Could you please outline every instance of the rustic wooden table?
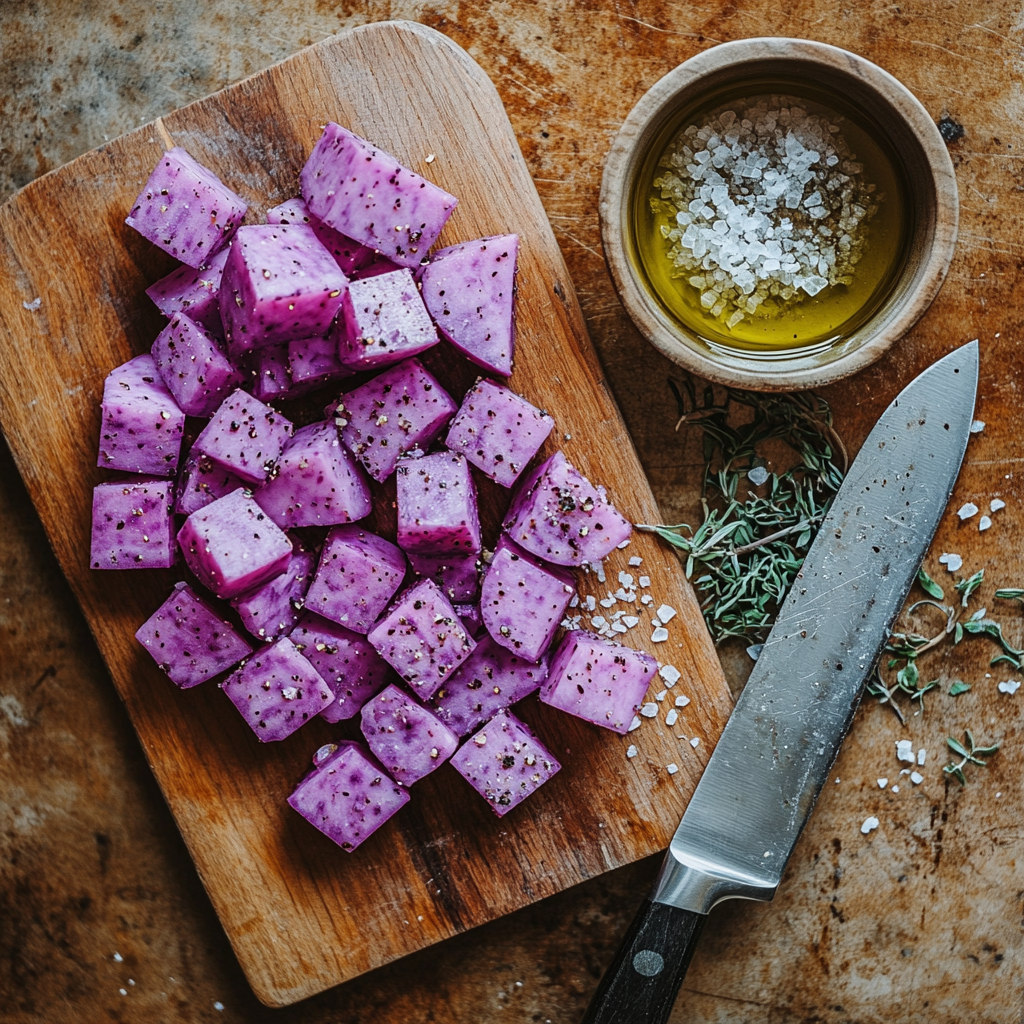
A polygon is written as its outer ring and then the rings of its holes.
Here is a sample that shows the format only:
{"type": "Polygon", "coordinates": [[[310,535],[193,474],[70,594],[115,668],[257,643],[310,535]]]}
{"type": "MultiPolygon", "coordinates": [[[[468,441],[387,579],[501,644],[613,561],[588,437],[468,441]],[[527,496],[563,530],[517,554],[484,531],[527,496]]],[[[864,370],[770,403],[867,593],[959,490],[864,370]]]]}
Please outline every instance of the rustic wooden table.
{"type": "MultiPolygon", "coordinates": [[[[974,438],[952,505],[1006,500],[987,533],[948,514],[927,563],[934,576],[949,578],[936,559],[942,550],[962,554],[965,573],[987,568],[980,604],[998,613],[1018,647],[1024,630],[1016,610],[992,599],[993,588],[1024,583],[1024,555],[1014,541],[1023,524],[1018,390],[1024,157],[1020,76],[1024,60],[1024,18],[1007,1],[838,6],[815,0],[688,5],[600,0],[328,2],[208,0],[204,5],[6,0],[0,11],[0,197],[106,139],[245,76],[343,27],[386,18],[420,20],[451,36],[479,61],[498,86],[569,265],[593,338],[668,522],[694,517],[700,452],[695,438],[673,434],[674,405],[665,381],[676,371],[638,336],[618,304],[602,259],[596,211],[602,160],[612,135],[639,95],[667,69],[715,42],[757,35],[801,36],[846,46],[900,77],[938,120],[946,115],[965,129],[951,147],[962,197],[960,242],[949,280],[928,315],[890,356],[852,381],[828,390],[840,432],[852,451],[901,384],[939,355],[975,336],[983,341],[979,415],[987,427],[974,438]]],[[[246,986],[5,449],[0,458],[0,1014],[12,1022],[260,1020],[396,1024],[516,1021],[573,1024],[657,867],[652,861],[625,868],[283,1011],[261,1008],[246,986]]],[[[760,1024],[887,1021],[972,1024],[1021,1020],[1024,984],[1019,964],[1024,893],[1020,700],[995,686],[1014,673],[987,667],[988,647],[939,648],[924,667],[943,684],[906,728],[873,700],[864,705],[773,905],[725,904],[714,912],[672,1021],[760,1024]],[[943,777],[945,737],[967,728],[1003,749],[962,788],[943,777]],[[905,737],[928,750],[922,784],[881,791],[876,779],[899,777],[894,742],[905,737]],[[956,676],[972,683],[972,691],[954,700],[944,692],[956,676]],[[858,826],[871,813],[882,823],[869,837],[858,826]]],[[[737,683],[743,676],[743,655],[726,651],[726,664],[737,683]]]]}

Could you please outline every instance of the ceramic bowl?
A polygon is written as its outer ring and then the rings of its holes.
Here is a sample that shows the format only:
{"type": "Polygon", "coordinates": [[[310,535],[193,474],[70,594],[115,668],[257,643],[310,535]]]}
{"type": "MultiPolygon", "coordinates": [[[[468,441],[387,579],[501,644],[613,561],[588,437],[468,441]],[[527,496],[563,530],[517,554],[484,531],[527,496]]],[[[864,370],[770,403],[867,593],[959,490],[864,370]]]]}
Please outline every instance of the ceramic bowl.
{"type": "Polygon", "coordinates": [[[619,130],[605,164],[600,203],[602,234],[606,258],[620,298],[639,329],[661,353],[700,376],[739,388],[779,391],[817,387],[851,375],[875,361],[910,329],[937,295],[952,259],[958,224],[958,194],[952,163],[939,131],[923,106],[896,78],[860,56],[823,43],[785,38],[757,38],[726,43],[702,52],[669,72],[642,97],[619,130]],[[826,343],[759,353],[711,343],[678,319],[658,297],[647,276],[637,246],[637,203],[649,201],[639,194],[641,176],[685,124],[688,114],[718,95],[739,96],[748,85],[751,94],[768,91],[834,97],[836,108],[851,110],[889,154],[905,186],[906,225],[901,257],[872,313],[854,329],[826,343]]]}

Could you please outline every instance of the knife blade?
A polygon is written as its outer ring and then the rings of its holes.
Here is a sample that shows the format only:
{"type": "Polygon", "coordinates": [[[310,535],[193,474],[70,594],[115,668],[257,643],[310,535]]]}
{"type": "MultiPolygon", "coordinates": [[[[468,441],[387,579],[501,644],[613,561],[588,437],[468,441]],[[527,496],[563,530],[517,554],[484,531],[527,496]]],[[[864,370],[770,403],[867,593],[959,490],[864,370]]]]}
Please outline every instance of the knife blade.
{"type": "Polygon", "coordinates": [[[861,691],[904,602],[948,502],[965,453],[972,420],[978,376],[978,343],[973,341],[934,363],[909,384],[886,409],[865,441],[832,504],[675,833],[653,891],[640,910],[594,996],[581,1024],[665,1024],[681,985],[707,914],[717,903],[730,898],[772,900],[789,857],[834,762],[858,704],[861,691]]]}

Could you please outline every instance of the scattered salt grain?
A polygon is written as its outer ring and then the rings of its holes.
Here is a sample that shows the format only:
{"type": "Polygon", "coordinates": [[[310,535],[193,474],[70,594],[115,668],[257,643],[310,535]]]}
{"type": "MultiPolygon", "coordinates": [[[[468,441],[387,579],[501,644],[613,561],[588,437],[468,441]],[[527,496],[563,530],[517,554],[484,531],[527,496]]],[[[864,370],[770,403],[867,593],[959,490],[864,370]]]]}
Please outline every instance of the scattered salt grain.
{"type": "Polygon", "coordinates": [[[687,706],[690,702],[690,698],[684,695],[676,696],[674,703],[676,707],[683,707],[687,706]]]}
{"type": "Polygon", "coordinates": [[[630,745],[627,749],[626,754],[627,758],[631,759],[637,756],[638,751],[636,745],[630,745]]]}
{"type": "Polygon", "coordinates": [[[757,661],[763,649],[764,644],[755,644],[750,646],[746,649],[746,653],[753,661],[757,661]]]}
{"type": "Polygon", "coordinates": [[[987,515],[983,515],[979,521],[979,532],[982,532],[990,528],[992,524],[991,518],[987,515]]]}
{"type": "Polygon", "coordinates": [[[899,793],[899,788],[898,784],[894,784],[891,788],[892,793],[899,793]]]}
{"type": "Polygon", "coordinates": [[[41,297],[37,297],[30,302],[23,301],[23,308],[29,311],[35,311],[39,309],[41,305],[41,297]]]}
{"type": "Polygon", "coordinates": [[[860,828],[861,832],[866,835],[878,828],[880,823],[878,818],[870,815],[863,823],[860,828]]]}
{"type": "Polygon", "coordinates": [[[984,420],[974,420],[971,425],[969,433],[974,434],[982,432],[985,428],[986,424],[984,420]]]}
{"type": "Polygon", "coordinates": [[[660,626],[653,630],[651,637],[652,642],[663,642],[669,639],[669,635],[668,630],[660,626]]]}
{"type": "Polygon", "coordinates": [[[913,771],[910,776],[911,782],[915,785],[920,785],[920,783],[924,781],[924,777],[919,772],[913,771]]]}
{"type": "Polygon", "coordinates": [[[634,616],[626,616],[622,618],[622,623],[628,628],[632,628],[636,626],[640,621],[638,617],[634,616]]]}
{"type": "Polygon", "coordinates": [[[658,705],[653,702],[646,702],[640,710],[640,715],[647,718],[655,717],[658,713],[658,705]]]}
{"type": "Polygon", "coordinates": [[[119,963],[123,961],[123,956],[118,952],[113,953],[113,960],[119,963]]]}
{"type": "Polygon", "coordinates": [[[1000,692],[1011,695],[1015,694],[1022,684],[1019,680],[1000,681],[997,687],[1000,692]]]}
{"type": "Polygon", "coordinates": [[[123,996],[127,996],[127,993],[128,994],[126,989],[122,987],[123,988],[119,988],[119,993],[123,996]]]}
{"type": "Polygon", "coordinates": [[[655,696],[655,700],[661,702],[667,695],[667,690],[660,690],[655,696]]]}
{"type": "Polygon", "coordinates": [[[673,686],[679,679],[682,676],[678,669],[671,665],[662,665],[659,670],[659,674],[669,687],[673,686]]]}
{"type": "Polygon", "coordinates": [[[600,600],[600,605],[605,608],[609,608],[613,606],[616,602],[614,597],[609,596],[600,600]]]}
{"type": "Polygon", "coordinates": [[[579,606],[580,601],[578,595],[574,595],[570,602],[569,607],[574,609],[579,606]]]}
{"type": "MultiPolygon", "coordinates": [[[[627,539],[621,542],[616,546],[618,550],[624,549],[629,546],[630,542],[629,537],[627,539]]],[[[566,435],[566,440],[570,440],[572,435],[566,435]]]]}
{"type": "Polygon", "coordinates": [[[977,505],[972,502],[967,502],[961,506],[957,513],[960,520],[963,521],[977,514],[979,510],[977,505]]]}
{"type": "Polygon", "coordinates": [[[1005,507],[1005,502],[999,498],[991,499],[990,506],[990,511],[993,513],[1002,509],[1005,507]]]}
{"type": "Polygon", "coordinates": [[[888,779],[884,777],[877,779],[877,783],[880,789],[885,789],[888,784],[888,779]]]}
{"type": "Polygon", "coordinates": [[[925,748],[920,748],[917,753],[917,763],[919,767],[925,765],[927,752],[925,748]]]}
{"type": "Polygon", "coordinates": [[[700,740],[698,737],[694,737],[689,741],[692,748],[696,749],[700,745],[700,740]]]}
{"type": "Polygon", "coordinates": [[[425,163],[429,164],[433,163],[436,158],[435,153],[429,153],[425,159],[425,163]]]}
{"type": "Polygon", "coordinates": [[[657,615],[662,624],[667,624],[677,614],[675,609],[668,605],[662,604],[657,611],[657,615]]]}
{"type": "Polygon", "coordinates": [[[649,588],[651,584],[650,577],[645,575],[639,577],[638,583],[641,588],[649,588]]]}
{"type": "Polygon", "coordinates": [[[914,763],[915,758],[912,741],[908,740],[901,740],[896,742],[897,754],[898,759],[905,762],[914,763]]]}
{"type": "Polygon", "coordinates": [[[756,466],[747,472],[748,479],[756,486],[760,486],[766,482],[771,474],[762,466],[756,466]]]}
{"type": "Polygon", "coordinates": [[[641,604],[646,605],[650,605],[653,601],[653,597],[649,594],[645,594],[641,596],[641,604]]]}
{"type": "Polygon", "coordinates": [[[223,1011],[225,1008],[224,1004],[219,1001],[214,1001],[213,1005],[215,1010],[219,1011],[223,1011]]]}
{"type": "Polygon", "coordinates": [[[634,716],[629,727],[628,732],[634,731],[642,725],[641,720],[638,716],[634,715],[634,716]]]}
{"type": "Polygon", "coordinates": [[[949,572],[955,572],[962,568],[963,561],[960,555],[953,553],[943,553],[938,560],[940,564],[944,564],[949,572]]]}
{"type": "Polygon", "coordinates": [[[597,606],[596,598],[592,595],[588,595],[586,598],[586,607],[588,611],[592,611],[596,610],[596,604],[597,606]]]}
{"type": "Polygon", "coordinates": [[[628,561],[628,565],[632,567],[639,567],[642,563],[643,560],[641,556],[631,556],[628,561]]]}
{"type": "Polygon", "coordinates": [[[668,711],[665,721],[668,727],[674,726],[678,718],[678,712],[673,708],[668,711]]]}
{"type": "Polygon", "coordinates": [[[666,769],[670,775],[676,774],[679,770],[678,765],[671,763],[666,766],[666,769]]]}

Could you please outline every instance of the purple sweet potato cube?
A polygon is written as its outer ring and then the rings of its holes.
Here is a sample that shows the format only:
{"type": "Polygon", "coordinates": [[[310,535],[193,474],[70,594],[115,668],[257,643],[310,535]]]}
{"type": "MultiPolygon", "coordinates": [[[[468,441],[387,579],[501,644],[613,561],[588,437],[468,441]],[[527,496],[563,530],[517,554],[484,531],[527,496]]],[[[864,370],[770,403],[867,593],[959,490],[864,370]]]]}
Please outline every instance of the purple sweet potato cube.
{"type": "Polygon", "coordinates": [[[487,630],[497,643],[531,662],[536,662],[548,648],[560,624],[575,591],[575,581],[571,572],[552,566],[546,566],[502,535],[482,583],[481,614],[487,630]]]}
{"type": "Polygon", "coordinates": [[[457,408],[451,397],[417,359],[410,359],[389,368],[371,380],[345,395],[335,412],[342,439],[374,480],[382,483],[393,472],[401,455],[414,449],[426,450],[440,433],[457,408]]]}
{"type": "Polygon", "coordinates": [[[298,547],[294,552],[284,572],[256,588],[231,600],[245,628],[256,637],[266,641],[274,641],[290,633],[303,614],[305,597],[312,580],[318,557],[315,552],[298,547]]]}
{"type": "Polygon", "coordinates": [[[255,500],[280,527],[287,529],[304,526],[326,526],[356,521],[368,515],[372,509],[372,500],[364,472],[341,442],[335,424],[330,421],[321,421],[299,429],[286,443],[270,477],[254,493],[255,500]]]}
{"type": "Polygon", "coordinates": [[[116,368],[105,378],[102,406],[102,422],[97,465],[102,468],[161,477],[172,477],[176,474],[184,427],[185,416],[161,378],[152,356],[146,352],[116,368]]]}
{"type": "Polygon", "coordinates": [[[514,347],[514,317],[515,277],[519,240],[517,234],[490,236],[436,251],[420,275],[423,299],[431,316],[444,336],[472,362],[499,375],[507,376],[511,373],[514,347]]]}
{"type": "Polygon", "coordinates": [[[398,264],[376,252],[369,262],[355,271],[351,280],[363,280],[400,269],[398,264]]]}
{"type": "Polygon", "coordinates": [[[376,254],[372,248],[362,245],[334,230],[309,213],[306,202],[301,198],[293,198],[267,211],[266,219],[268,224],[306,224],[311,227],[321,242],[331,254],[344,274],[349,277],[356,271],[372,262],[376,254]]]}
{"type": "Polygon", "coordinates": [[[184,264],[146,289],[146,293],[168,319],[181,312],[219,338],[224,335],[220,317],[218,295],[224,266],[229,250],[225,247],[197,269],[184,264]]]}
{"type": "Polygon", "coordinates": [[[274,409],[240,389],[226,397],[194,443],[192,451],[206,456],[216,464],[234,473],[249,483],[259,483],[265,480],[279,458],[293,431],[293,425],[274,409]]]}
{"type": "Polygon", "coordinates": [[[330,338],[316,337],[292,341],[288,345],[288,362],[293,394],[301,394],[340,380],[351,375],[353,371],[344,366],[339,358],[336,343],[330,338]]]}
{"type": "Polygon", "coordinates": [[[124,569],[167,568],[174,564],[176,553],[174,541],[175,527],[173,512],[173,484],[166,479],[134,479],[101,484],[95,487],[93,496],[90,564],[93,569],[124,569]]]}
{"type": "Polygon", "coordinates": [[[402,677],[422,700],[428,700],[436,691],[472,653],[476,645],[466,630],[451,604],[432,580],[422,580],[404,593],[368,634],[368,639],[382,656],[402,677]]]}
{"type": "Polygon", "coordinates": [[[176,490],[175,512],[187,516],[237,489],[246,487],[247,483],[234,473],[215,464],[206,456],[191,450],[183,463],[176,490]]]}
{"type": "Polygon", "coordinates": [[[547,679],[541,688],[540,699],[546,703],[594,724],[624,735],[628,730],[636,710],[642,704],[645,693],[658,668],[656,660],[646,653],[613,643],[587,631],[575,630],[566,634],[552,659],[547,679]]]}
{"type": "Polygon", "coordinates": [[[266,402],[276,399],[287,399],[293,396],[289,355],[290,343],[280,343],[255,350],[249,353],[242,362],[248,374],[246,387],[259,401],[266,402]]]}
{"type": "Polygon", "coordinates": [[[363,706],[361,713],[361,729],[371,751],[398,783],[409,786],[432,772],[450,757],[458,747],[458,736],[428,709],[393,685],[389,686],[363,706]]]}
{"type": "Polygon", "coordinates": [[[230,362],[215,338],[184,314],[178,312],[153,342],[151,353],[159,373],[181,410],[188,416],[207,417],[215,411],[226,397],[243,383],[243,375],[230,362]]]}
{"type": "Polygon", "coordinates": [[[287,568],[292,555],[292,543],[284,532],[269,518],[244,489],[238,489],[190,515],[178,534],[178,543],[189,568],[201,582],[218,597],[229,599],[250,591],[279,575],[287,568]]]}
{"type": "Polygon", "coordinates": [[[408,790],[395,783],[372,758],[362,745],[352,741],[341,741],[334,752],[320,763],[302,780],[288,799],[288,803],[314,826],[345,850],[351,852],[411,799],[408,790]]]}
{"type": "Polygon", "coordinates": [[[454,606],[456,611],[470,635],[476,640],[486,633],[478,603],[455,603],[454,606]]]}
{"type": "Polygon", "coordinates": [[[306,608],[357,633],[366,634],[402,583],[407,568],[405,556],[397,546],[353,524],[334,527],[327,535],[313,583],[307,595],[306,608]]]}
{"type": "Polygon", "coordinates": [[[553,428],[555,420],[517,394],[488,380],[480,379],[467,393],[458,412],[451,424],[445,442],[448,448],[462,454],[488,477],[505,488],[513,486],[530,460],[537,452],[553,428]]]}
{"type": "Polygon", "coordinates": [[[322,711],[334,700],[333,692],[287,636],[272,645],[258,650],[235,672],[222,682],[220,686],[262,742],[283,740],[322,711]]]}
{"type": "Polygon", "coordinates": [[[437,716],[462,738],[490,719],[499,711],[523,699],[538,690],[548,674],[548,659],[544,658],[534,664],[496,644],[489,636],[478,643],[473,653],[435,694],[431,702],[437,716]]]}
{"type": "Polygon", "coordinates": [[[239,228],[224,268],[219,296],[220,313],[230,353],[236,355],[267,345],[326,334],[337,312],[348,283],[334,259],[308,225],[255,225],[239,228]]]}
{"type": "Polygon", "coordinates": [[[417,458],[407,458],[400,461],[397,468],[397,537],[399,545],[407,551],[425,555],[442,555],[471,554],[481,551],[481,536],[475,488],[465,456],[445,451],[417,458]]]}
{"type": "Polygon", "coordinates": [[[490,804],[495,813],[501,818],[559,771],[561,766],[526,725],[506,710],[501,710],[457,751],[450,761],[452,765],[490,804]]]}
{"type": "Polygon", "coordinates": [[[174,147],[164,153],[126,219],[126,223],[152,242],[190,267],[199,268],[225,246],[237,229],[247,210],[247,204],[221,181],[213,172],[199,164],[183,148],[174,147]]]}
{"type": "Polygon", "coordinates": [[[416,575],[431,578],[453,604],[475,602],[480,595],[480,562],[478,554],[474,553],[467,555],[424,555],[409,552],[409,561],[416,575]]]}
{"type": "Polygon", "coordinates": [[[503,527],[513,541],[533,555],[557,564],[574,566],[600,561],[631,535],[632,526],[607,499],[605,488],[595,487],[567,461],[561,452],[557,452],[538,468],[522,479],[514,493],[503,527]]]}
{"type": "Polygon", "coordinates": [[[289,635],[296,647],[313,666],[335,694],[335,700],[320,713],[325,720],[334,723],[354,716],[366,701],[384,687],[390,668],[365,637],[307,610],[289,635]]]}
{"type": "Polygon", "coordinates": [[[311,214],[342,234],[381,253],[401,266],[412,268],[419,264],[435,241],[458,201],[455,197],[403,166],[393,157],[335,123],[328,123],[300,174],[301,190],[311,214]]]}
{"type": "Polygon", "coordinates": [[[207,602],[200,597],[184,582],[179,582],[170,596],[140,628],[135,635],[160,667],[176,685],[184,689],[197,685],[232,667],[252,651],[251,645],[207,602]]]}
{"type": "Polygon", "coordinates": [[[336,341],[341,362],[353,372],[384,367],[420,353],[439,342],[439,336],[425,307],[411,272],[404,267],[395,271],[351,282],[343,298],[341,310],[330,336],[336,341]]]}

